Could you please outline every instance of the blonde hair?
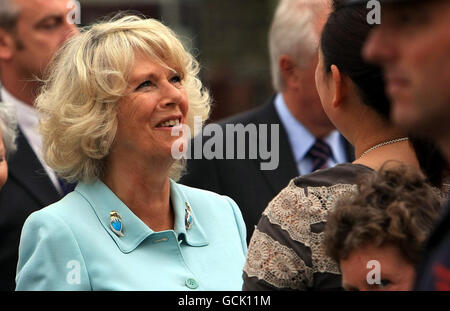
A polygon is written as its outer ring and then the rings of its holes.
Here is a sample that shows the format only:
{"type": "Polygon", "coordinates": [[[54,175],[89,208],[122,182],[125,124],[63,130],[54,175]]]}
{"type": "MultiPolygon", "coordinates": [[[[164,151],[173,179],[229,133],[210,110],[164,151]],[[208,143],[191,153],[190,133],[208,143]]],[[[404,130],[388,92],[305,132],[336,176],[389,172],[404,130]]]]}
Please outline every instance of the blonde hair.
{"type": "MultiPolygon", "coordinates": [[[[115,137],[117,129],[117,114],[118,102],[126,93],[129,78],[136,54],[141,53],[156,62],[179,73],[189,102],[189,109],[187,117],[187,125],[191,128],[192,138],[195,134],[194,129],[194,116],[199,117],[205,122],[209,114],[211,98],[197,76],[200,68],[198,63],[191,54],[187,52],[176,35],[159,21],[152,19],[145,19],[135,16],[116,17],[109,21],[96,24],[83,30],[81,34],[68,41],[56,55],[49,69],[48,77],[35,103],[41,117],[40,128],[43,138],[43,152],[46,162],[62,177],[69,181],[83,181],[88,182],[103,176],[105,168],[105,158],[108,154],[115,137]]],[[[185,164],[183,160],[175,161],[169,172],[169,177],[178,180],[185,164]]]]}

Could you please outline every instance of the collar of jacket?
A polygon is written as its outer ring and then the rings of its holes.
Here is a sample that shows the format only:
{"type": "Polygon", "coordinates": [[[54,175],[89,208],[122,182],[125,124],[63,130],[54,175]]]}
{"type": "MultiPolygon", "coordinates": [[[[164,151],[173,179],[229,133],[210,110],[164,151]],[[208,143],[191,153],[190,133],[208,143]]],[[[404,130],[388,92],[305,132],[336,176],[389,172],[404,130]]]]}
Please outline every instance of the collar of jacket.
{"type": "Polygon", "coordinates": [[[175,181],[170,180],[170,197],[175,215],[174,230],[169,230],[161,232],[154,232],[141,220],[99,179],[92,183],[86,183],[80,182],[74,190],[79,193],[88,201],[105,230],[115,242],[119,249],[124,253],[129,253],[136,249],[144,240],[152,236],[157,236],[163,233],[174,233],[179,242],[183,242],[191,246],[198,247],[208,245],[204,232],[195,215],[195,207],[189,203],[186,196],[175,181]],[[110,211],[117,211],[122,220],[124,236],[120,237],[113,232],[110,226],[110,211]],[[186,202],[191,208],[191,213],[193,220],[191,228],[186,231],[185,222],[185,210],[186,202]]]}

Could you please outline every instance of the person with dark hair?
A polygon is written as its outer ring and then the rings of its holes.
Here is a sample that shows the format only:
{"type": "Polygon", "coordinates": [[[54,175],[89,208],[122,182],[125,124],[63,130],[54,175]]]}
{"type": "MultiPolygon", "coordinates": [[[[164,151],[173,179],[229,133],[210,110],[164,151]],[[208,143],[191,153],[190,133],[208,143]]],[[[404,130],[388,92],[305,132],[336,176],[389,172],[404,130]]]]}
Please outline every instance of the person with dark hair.
{"type": "Polygon", "coordinates": [[[324,244],[328,255],[339,264],[342,275],[342,283],[345,290],[411,290],[413,286],[415,277],[415,267],[422,255],[425,242],[434,224],[441,214],[441,201],[436,189],[430,186],[423,175],[402,165],[399,169],[383,169],[378,173],[369,174],[359,183],[357,192],[339,200],[335,205],[335,209],[328,217],[325,232],[324,244]],[[372,276],[371,269],[379,269],[376,275],[372,276]]]}
{"type": "MultiPolygon", "coordinates": [[[[294,178],[269,204],[265,210],[251,239],[246,264],[244,268],[244,290],[273,289],[318,290],[341,289],[341,280],[339,268],[336,262],[325,254],[323,243],[323,232],[328,213],[334,209],[334,203],[342,195],[356,190],[356,183],[359,176],[378,170],[389,160],[400,162],[417,170],[430,171],[420,166],[420,162],[407,133],[389,122],[390,102],[385,94],[382,72],[378,67],[367,63],[362,59],[361,52],[364,42],[372,27],[366,22],[367,8],[342,6],[336,1],[322,33],[319,61],[316,71],[316,84],[325,112],[336,127],[354,147],[356,159],[353,163],[337,165],[333,168],[317,171],[309,175],[294,178]]],[[[438,176],[443,168],[436,168],[437,172],[434,176],[438,176]]],[[[438,177],[436,186],[442,186],[438,177]]]]}
{"type": "MultiPolygon", "coordinates": [[[[342,84],[339,76],[343,74],[353,82],[360,97],[362,103],[371,108],[372,113],[376,112],[379,119],[398,133],[403,132],[407,137],[413,148],[420,166],[429,180],[434,186],[442,188],[444,179],[448,173],[448,169],[445,159],[435,144],[429,140],[413,135],[408,132],[398,128],[395,124],[389,124],[391,102],[384,91],[385,84],[381,69],[377,66],[368,64],[362,57],[361,52],[364,42],[363,38],[367,37],[372,26],[366,22],[367,9],[363,8],[342,8],[342,1],[334,1],[334,8],[342,13],[331,15],[327,25],[327,31],[323,32],[322,36],[320,64],[318,65],[316,73],[316,81],[319,91],[319,95],[324,96],[329,92],[329,82],[334,83],[336,88],[342,84]],[[360,19],[364,18],[364,25],[358,26],[352,23],[358,15],[360,19]],[[333,64],[341,64],[337,68],[333,68],[333,64]],[[327,82],[323,83],[324,77],[329,78],[327,82]],[[341,53],[345,49],[349,49],[345,53],[341,53]],[[333,81],[335,76],[338,81],[333,81]],[[326,71],[320,70],[320,66],[326,71]]],[[[333,121],[335,110],[326,107],[326,100],[322,102],[327,113],[334,124],[339,128],[337,124],[338,120],[333,121]]],[[[359,139],[363,144],[361,149],[366,150],[371,140],[359,139]]],[[[356,147],[352,140],[348,136],[352,134],[342,134],[356,147]]],[[[383,131],[377,131],[378,137],[383,131]]],[[[381,136],[377,138],[381,143],[381,136]]],[[[356,150],[357,157],[360,150],[356,150]]],[[[357,120],[358,126],[361,120],[357,120]]]]}
{"type": "MultiPolygon", "coordinates": [[[[379,64],[384,70],[386,77],[386,88],[392,100],[392,106],[391,117],[396,124],[419,135],[432,139],[439,146],[447,161],[450,162],[450,90],[449,86],[450,78],[450,34],[449,30],[450,10],[450,0],[429,0],[425,1],[411,0],[380,0],[382,21],[371,33],[364,48],[364,55],[367,60],[379,64]]],[[[448,202],[445,214],[430,238],[423,263],[419,269],[416,290],[450,290],[450,202],[448,202]]],[[[346,0],[350,4],[358,3],[367,4],[362,0],[346,0]]]]}

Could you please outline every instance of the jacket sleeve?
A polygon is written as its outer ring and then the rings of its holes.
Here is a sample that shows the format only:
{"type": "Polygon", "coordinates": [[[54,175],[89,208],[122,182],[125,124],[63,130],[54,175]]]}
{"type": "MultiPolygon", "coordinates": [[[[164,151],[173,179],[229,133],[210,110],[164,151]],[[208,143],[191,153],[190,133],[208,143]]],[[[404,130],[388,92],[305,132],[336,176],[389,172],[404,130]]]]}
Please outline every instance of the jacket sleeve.
{"type": "Polygon", "coordinates": [[[45,209],[34,213],[28,218],[23,227],[21,237],[19,249],[19,257],[16,278],[16,290],[40,290],[61,291],[65,290],[72,291],[91,290],[89,279],[84,260],[76,240],[69,227],[57,216],[45,209]]]}
{"type": "Polygon", "coordinates": [[[311,252],[309,248],[310,242],[310,229],[306,224],[310,216],[308,207],[302,206],[304,195],[292,182],[279,193],[269,204],[265,210],[251,238],[246,262],[244,268],[243,277],[244,281],[243,290],[306,290],[311,286],[312,278],[311,252]],[[293,239],[286,230],[291,228],[297,230],[301,235],[301,243],[293,239]],[[300,218],[305,222],[297,224],[294,220],[300,218]]]}
{"type": "Polygon", "coordinates": [[[245,223],[243,219],[241,211],[237,204],[236,204],[234,200],[227,196],[224,196],[232,208],[237,226],[239,231],[244,256],[247,256],[247,243],[246,238],[247,232],[245,223]]]}

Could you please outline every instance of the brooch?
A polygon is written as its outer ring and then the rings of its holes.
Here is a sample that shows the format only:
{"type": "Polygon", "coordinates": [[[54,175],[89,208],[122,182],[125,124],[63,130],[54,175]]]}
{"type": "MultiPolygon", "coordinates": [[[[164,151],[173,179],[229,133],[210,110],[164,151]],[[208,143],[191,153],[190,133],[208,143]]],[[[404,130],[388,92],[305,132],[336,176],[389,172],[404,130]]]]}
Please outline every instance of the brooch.
{"type": "Polygon", "coordinates": [[[187,230],[191,228],[192,227],[193,219],[190,206],[189,205],[186,201],[185,203],[186,207],[185,212],[185,226],[187,230]]]}
{"type": "Polygon", "coordinates": [[[123,227],[122,220],[120,216],[117,212],[118,211],[111,211],[110,214],[110,227],[113,232],[118,236],[120,237],[124,236],[123,231],[123,227]]]}

